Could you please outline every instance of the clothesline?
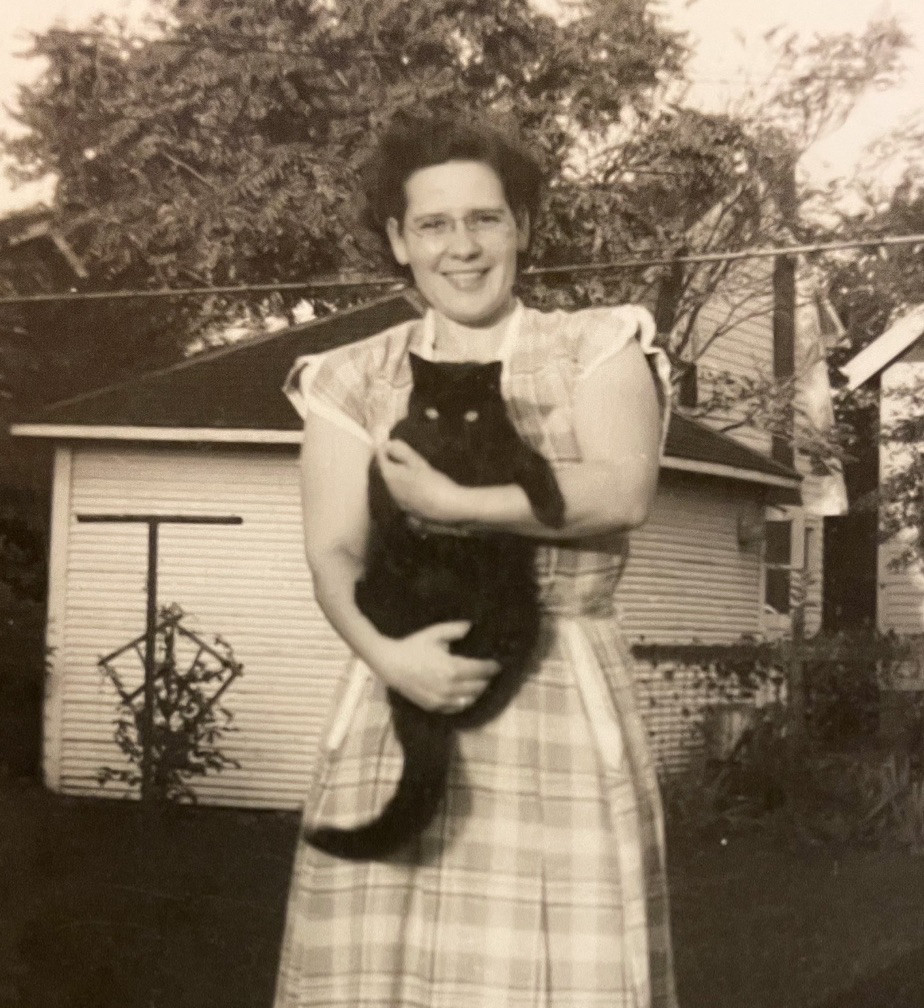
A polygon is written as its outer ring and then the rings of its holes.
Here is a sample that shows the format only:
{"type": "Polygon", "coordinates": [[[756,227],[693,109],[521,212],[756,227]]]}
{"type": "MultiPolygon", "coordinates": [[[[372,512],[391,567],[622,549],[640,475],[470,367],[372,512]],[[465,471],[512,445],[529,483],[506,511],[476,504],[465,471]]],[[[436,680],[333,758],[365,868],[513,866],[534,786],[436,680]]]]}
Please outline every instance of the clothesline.
{"type": "MultiPolygon", "coordinates": [[[[371,287],[392,287],[399,289],[408,286],[405,279],[394,276],[340,277],[301,281],[255,284],[220,285],[178,288],[132,289],[125,290],[49,293],[0,297],[0,306],[87,301],[119,300],[170,297],[206,296],[220,294],[267,293],[287,291],[312,291],[360,289],[371,287]]],[[[548,275],[615,272],[676,264],[698,264],[806,254],[825,251],[924,244],[923,233],[836,242],[824,242],[733,251],[656,256],[644,258],[629,258],[593,263],[579,263],[526,268],[520,275],[526,279],[548,275]]]]}

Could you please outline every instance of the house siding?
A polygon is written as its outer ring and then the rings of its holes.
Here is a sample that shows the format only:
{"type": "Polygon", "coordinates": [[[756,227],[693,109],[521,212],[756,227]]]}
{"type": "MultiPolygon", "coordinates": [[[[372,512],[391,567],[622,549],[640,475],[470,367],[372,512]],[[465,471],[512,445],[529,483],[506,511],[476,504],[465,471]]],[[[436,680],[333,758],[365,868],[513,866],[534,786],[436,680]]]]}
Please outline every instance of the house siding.
{"type": "MultiPolygon", "coordinates": [[[[879,553],[877,621],[881,630],[891,630],[903,634],[924,634],[924,568],[919,564],[893,570],[889,564],[901,551],[901,541],[893,540],[880,545],[879,553]]],[[[900,390],[904,387],[913,387],[924,379],[924,365],[915,359],[920,342],[911,348],[908,359],[897,362],[883,372],[881,386],[881,421],[884,431],[898,417],[908,415],[909,407],[900,390]]],[[[907,458],[907,448],[882,440],[880,444],[880,486],[903,467],[903,460],[907,458]]]]}
{"type": "Polygon", "coordinates": [[[804,565],[805,615],[805,633],[810,636],[820,632],[822,624],[823,596],[824,523],[824,517],[806,515],[804,521],[804,565]]]}
{"type": "MultiPolygon", "coordinates": [[[[703,306],[696,320],[689,355],[697,361],[702,392],[706,396],[714,383],[709,374],[726,373],[736,378],[750,379],[757,375],[772,376],[774,367],[773,338],[772,259],[760,259],[734,265],[720,288],[703,306]],[[721,335],[713,337],[721,329],[721,335]]],[[[766,454],[770,453],[771,437],[766,431],[742,425],[727,432],[750,448],[766,454]]],[[[742,409],[734,409],[727,414],[715,413],[703,418],[704,422],[720,430],[739,421],[743,413],[742,409]]]]}
{"type": "MultiPolygon", "coordinates": [[[[317,608],[303,556],[298,472],[294,450],[131,446],[84,446],[67,451],[67,492],[60,483],[55,499],[57,539],[54,704],[48,704],[46,777],[50,785],[68,794],[125,794],[121,784],[98,785],[98,769],[125,765],[113,740],[116,694],[97,666],[99,658],[142,634],[145,620],[146,526],[77,522],[77,514],[153,513],[240,516],[241,525],[162,525],[160,529],[159,602],[179,604],[188,615],[186,625],[209,640],[218,633],[230,643],[245,669],[225,696],[237,730],[220,747],[242,765],[196,782],[196,792],[204,803],[292,809],[301,802],[332,689],[348,653],[317,608]]],[[[738,548],[738,516],[752,522],[761,509],[760,490],[745,484],[665,471],[650,521],[636,533],[618,599],[630,640],[727,642],[758,629],[760,557],[753,549],[738,548]]],[[[680,761],[695,735],[696,713],[703,702],[689,669],[668,682],[662,669],[639,664],[637,686],[657,759],[666,765],[680,761]]],[[[129,683],[141,685],[140,660],[117,665],[129,683]]]]}
{"type": "MultiPolygon", "coordinates": [[[[634,533],[631,553],[618,594],[624,629],[632,643],[729,643],[760,631],[761,587],[761,560],[759,543],[743,547],[738,542],[739,521],[748,526],[757,522],[763,507],[761,495],[752,487],[715,480],[700,480],[664,472],[649,522],[634,533]]],[[[702,669],[670,663],[654,664],[644,660],[636,662],[636,693],[656,763],[666,770],[681,768],[700,741],[699,727],[704,707],[716,699],[701,688],[702,669]]]]}
{"type": "Polygon", "coordinates": [[[761,508],[759,492],[747,485],[662,472],[658,493],[648,522],[633,533],[630,556],[618,592],[624,628],[630,639],[663,642],[689,642],[694,638],[705,643],[726,643],[759,629],[759,554],[756,549],[744,550],[738,544],[739,519],[757,521],[761,508]]]}

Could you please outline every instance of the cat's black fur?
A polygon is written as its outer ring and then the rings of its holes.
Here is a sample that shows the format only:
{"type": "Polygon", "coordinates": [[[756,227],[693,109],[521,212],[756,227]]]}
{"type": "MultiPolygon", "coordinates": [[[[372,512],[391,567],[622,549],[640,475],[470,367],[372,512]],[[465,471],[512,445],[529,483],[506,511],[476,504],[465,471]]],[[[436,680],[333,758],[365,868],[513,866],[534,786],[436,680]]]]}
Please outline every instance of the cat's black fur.
{"type": "MultiPolygon", "coordinates": [[[[397,639],[442,621],[470,620],[471,630],[450,648],[455,654],[498,660],[502,668],[475,703],[456,715],[425,711],[394,690],[388,689],[394,727],[404,755],[404,767],[397,789],[378,817],[355,828],[323,827],[305,834],[308,842],[325,851],[348,859],[369,860],[385,857],[407,844],[432,820],[442,797],[457,730],[483,725],[501,711],[518,690],[537,644],[540,618],[534,567],[535,544],[525,537],[500,533],[466,536],[413,529],[391,497],[374,461],[369,476],[370,537],[365,574],[355,588],[358,607],[383,634],[397,639]]],[[[500,390],[501,363],[435,363],[410,354],[413,383],[407,415],[392,429],[391,437],[405,441],[435,467],[463,486],[483,486],[516,483],[523,488],[537,517],[549,527],[560,527],[564,520],[564,503],[552,469],[545,458],[522,440],[511,423],[500,390]]]]}

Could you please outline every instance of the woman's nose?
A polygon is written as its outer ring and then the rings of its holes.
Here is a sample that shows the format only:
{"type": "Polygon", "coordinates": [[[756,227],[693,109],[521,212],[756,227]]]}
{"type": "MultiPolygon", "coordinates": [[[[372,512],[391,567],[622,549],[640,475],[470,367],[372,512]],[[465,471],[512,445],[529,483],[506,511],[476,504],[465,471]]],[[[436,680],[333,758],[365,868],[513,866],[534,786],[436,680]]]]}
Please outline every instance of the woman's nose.
{"type": "Polygon", "coordinates": [[[472,231],[464,220],[457,220],[448,241],[446,249],[450,254],[467,258],[479,253],[481,249],[477,234],[472,231]]]}

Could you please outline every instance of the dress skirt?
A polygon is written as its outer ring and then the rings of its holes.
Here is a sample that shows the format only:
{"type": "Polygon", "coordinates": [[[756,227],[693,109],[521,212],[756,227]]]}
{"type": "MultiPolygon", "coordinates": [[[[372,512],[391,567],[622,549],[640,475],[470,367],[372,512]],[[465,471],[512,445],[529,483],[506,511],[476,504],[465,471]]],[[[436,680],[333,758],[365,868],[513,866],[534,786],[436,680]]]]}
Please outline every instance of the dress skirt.
{"type": "MultiPolygon", "coordinates": [[[[545,621],[540,656],[517,697],[496,719],[481,728],[461,733],[443,808],[412,848],[384,862],[356,863],[331,857],[299,841],[296,852],[274,1008],[672,1008],[675,1004],[668,923],[662,822],[655,776],[631,688],[631,667],[614,618],[548,616],[545,621]]],[[[391,795],[401,771],[401,753],[392,731],[383,685],[362,665],[354,662],[336,699],[304,810],[304,826],[349,825],[372,818],[391,795]]]]}

